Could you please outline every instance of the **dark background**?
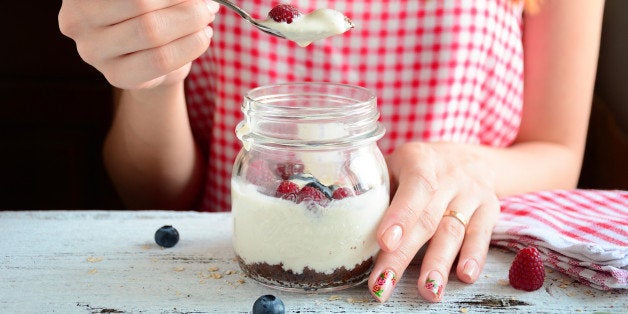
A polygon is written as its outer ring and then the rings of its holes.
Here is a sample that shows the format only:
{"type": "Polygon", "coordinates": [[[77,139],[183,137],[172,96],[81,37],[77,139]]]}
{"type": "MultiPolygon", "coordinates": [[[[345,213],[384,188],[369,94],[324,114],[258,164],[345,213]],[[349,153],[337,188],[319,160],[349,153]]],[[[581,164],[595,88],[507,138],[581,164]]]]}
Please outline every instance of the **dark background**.
{"type": "MultiPolygon", "coordinates": [[[[62,1],[4,1],[1,5],[0,28],[3,32],[0,58],[0,209],[119,209],[123,207],[108,178],[102,164],[101,145],[111,119],[111,88],[99,73],[81,60],[76,51],[74,43],[59,32],[56,18],[62,1]]],[[[582,188],[628,189],[628,67],[627,63],[628,13],[628,0],[607,0],[599,71],[583,170],[580,182],[582,188]]]]}
{"type": "Polygon", "coordinates": [[[0,58],[0,209],[122,208],[102,165],[101,146],[111,118],[111,106],[112,90],[103,77],[95,69],[80,60],[73,41],[60,34],[57,17],[62,1],[2,1],[0,23],[2,33],[0,58]]]}

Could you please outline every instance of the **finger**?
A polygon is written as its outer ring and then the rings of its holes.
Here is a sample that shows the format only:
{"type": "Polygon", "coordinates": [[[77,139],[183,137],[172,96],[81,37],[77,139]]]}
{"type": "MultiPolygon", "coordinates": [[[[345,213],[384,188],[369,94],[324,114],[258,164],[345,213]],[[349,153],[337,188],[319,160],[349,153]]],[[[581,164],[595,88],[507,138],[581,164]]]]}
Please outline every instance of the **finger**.
{"type": "Polygon", "coordinates": [[[442,217],[437,229],[430,242],[425,254],[421,267],[421,274],[418,280],[418,286],[419,294],[429,301],[435,302],[440,301],[447,282],[450,270],[463,242],[465,235],[466,224],[464,224],[473,213],[479,204],[467,197],[461,196],[457,196],[447,207],[447,211],[455,211],[457,216],[453,216],[447,215],[442,217]]]}
{"type": "Polygon", "coordinates": [[[188,1],[166,8],[150,12],[104,29],[100,36],[103,40],[100,42],[106,42],[110,48],[105,58],[117,56],[130,53],[161,46],[173,41],[201,30],[214,20],[214,15],[202,1],[188,1]]]}
{"type": "Polygon", "coordinates": [[[489,247],[492,231],[497,221],[499,213],[499,203],[496,197],[486,202],[476,210],[468,225],[465,237],[459,254],[458,263],[456,271],[457,277],[462,281],[466,283],[472,283],[476,281],[483,268],[489,247]]]}
{"type": "MultiPolygon", "coordinates": [[[[381,302],[387,301],[394,289],[394,284],[400,277],[412,260],[418,251],[432,236],[443,212],[443,209],[447,207],[454,194],[455,190],[441,190],[434,195],[426,206],[419,210],[409,209],[417,213],[420,218],[406,221],[418,221],[419,223],[413,226],[409,226],[403,230],[408,230],[400,240],[395,250],[381,250],[370,277],[369,284],[370,290],[374,297],[381,302]]],[[[405,193],[398,191],[395,195],[392,203],[397,204],[412,204],[412,193],[405,193]],[[410,199],[400,200],[410,194],[410,199]]],[[[387,211],[395,210],[392,204],[387,211]]]]}
{"type": "Polygon", "coordinates": [[[180,68],[200,56],[208,47],[211,35],[212,29],[208,27],[203,30],[174,41],[166,45],[155,48],[132,53],[109,61],[106,66],[108,71],[103,71],[108,81],[113,85],[123,89],[138,88],[137,84],[149,81],[169,73],[180,68]]]}
{"type": "Polygon", "coordinates": [[[380,251],[375,264],[369,278],[368,283],[369,290],[376,300],[380,302],[384,302],[389,299],[393,292],[396,284],[399,280],[410,263],[420,248],[425,242],[427,238],[420,228],[414,228],[407,233],[397,250],[390,252],[380,251]]]}
{"type": "Polygon", "coordinates": [[[93,29],[102,28],[119,23],[150,12],[170,7],[189,0],[100,0],[96,1],[74,0],[63,0],[58,17],[60,29],[62,33],[70,37],[75,38],[83,34],[91,34],[93,29]]]}
{"type": "Polygon", "coordinates": [[[407,154],[413,154],[414,152],[406,153],[402,152],[388,160],[393,177],[398,178],[398,184],[394,196],[388,209],[379,225],[376,233],[380,246],[384,251],[391,252],[395,250],[400,244],[405,233],[413,229],[418,222],[421,228],[430,235],[434,232],[437,224],[439,215],[434,216],[427,211],[428,203],[432,201],[434,196],[438,194],[437,179],[434,171],[435,167],[431,158],[427,158],[419,164],[415,164],[415,169],[408,171],[402,171],[394,166],[403,164],[402,158],[417,158],[413,156],[403,156],[407,154]]]}
{"type": "Polygon", "coordinates": [[[91,7],[89,12],[95,12],[93,23],[99,26],[110,26],[133,18],[147,13],[163,9],[181,4],[187,2],[204,2],[201,0],[120,0],[110,0],[88,1],[80,0],[84,2],[88,2],[91,7]]]}

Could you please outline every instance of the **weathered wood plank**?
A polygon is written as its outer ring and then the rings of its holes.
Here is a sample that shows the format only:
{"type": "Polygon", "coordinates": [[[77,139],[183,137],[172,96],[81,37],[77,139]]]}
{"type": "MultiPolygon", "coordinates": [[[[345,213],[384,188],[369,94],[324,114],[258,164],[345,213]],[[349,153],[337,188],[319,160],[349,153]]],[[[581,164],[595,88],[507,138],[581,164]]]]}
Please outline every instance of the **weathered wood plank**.
{"type": "Polygon", "coordinates": [[[437,304],[428,303],[419,298],[415,288],[419,265],[412,265],[398,285],[390,301],[382,305],[372,300],[365,286],[327,294],[300,294],[271,290],[243,276],[236,263],[231,245],[231,218],[229,214],[153,211],[0,211],[0,311],[9,313],[70,312],[100,312],[247,313],[258,296],[269,293],[280,296],[290,313],[385,313],[417,311],[434,312],[509,313],[515,310],[523,312],[628,312],[628,294],[622,291],[606,292],[585,287],[556,272],[548,273],[544,288],[534,292],[522,292],[507,286],[507,272],[514,254],[492,248],[483,274],[477,283],[470,286],[457,281],[453,275],[445,293],[445,301],[437,304]],[[181,234],[181,241],[174,248],[162,249],[155,244],[153,238],[155,230],[166,224],[173,224],[181,234]]]}

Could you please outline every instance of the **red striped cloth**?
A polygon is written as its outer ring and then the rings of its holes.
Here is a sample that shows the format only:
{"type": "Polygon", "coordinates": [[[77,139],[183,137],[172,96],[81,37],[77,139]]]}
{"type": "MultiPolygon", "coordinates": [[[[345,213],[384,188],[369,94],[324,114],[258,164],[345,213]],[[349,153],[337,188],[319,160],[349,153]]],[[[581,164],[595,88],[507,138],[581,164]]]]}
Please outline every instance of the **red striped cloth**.
{"type": "Polygon", "coordinates": [[[501,201],[502,213],[492,235],[492,244],[517,251],[527,246],[536,246],[543,257],[545,265],[576,279],[584,284],[601,290],[618,289],[628,289],[628,191],[576,190],[556,190],[531,193],[503,198],[501,201]]]}

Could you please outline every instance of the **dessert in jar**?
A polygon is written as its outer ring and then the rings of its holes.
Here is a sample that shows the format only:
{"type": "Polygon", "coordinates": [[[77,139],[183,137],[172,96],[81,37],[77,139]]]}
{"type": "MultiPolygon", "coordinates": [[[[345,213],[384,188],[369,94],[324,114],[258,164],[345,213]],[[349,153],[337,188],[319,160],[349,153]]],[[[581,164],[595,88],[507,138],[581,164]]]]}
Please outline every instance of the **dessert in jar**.
{"type": "Polygon", "coordinates": [[[284,290],[309,291],[332,291],[353,286],[366,280],[379,249],[375,234],[376,229],[389,203],[389,179],[385,162],[376,142],[384,133],[384,127],[378,121],[379,115],[374,94],[366,89],[354,86],[326,83],[294,83],[259,87],[246,94],[242,107],[245,117],[238,126],[236,132],[243,145],[234,164],[231,186],[234,231],[233,244],[239,265],[247,275],[264,284],[284,290]]]}

